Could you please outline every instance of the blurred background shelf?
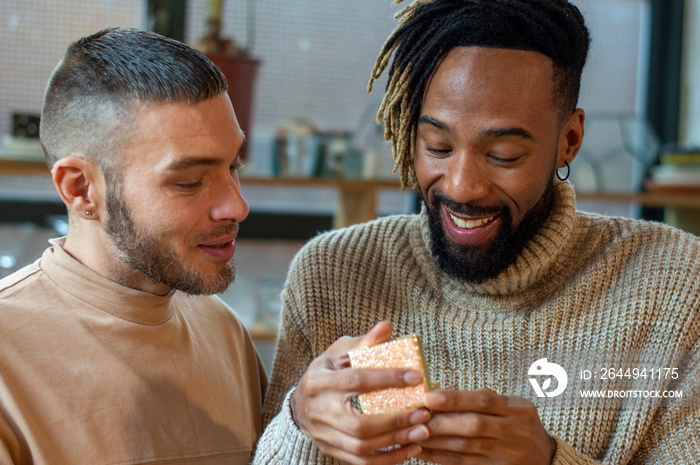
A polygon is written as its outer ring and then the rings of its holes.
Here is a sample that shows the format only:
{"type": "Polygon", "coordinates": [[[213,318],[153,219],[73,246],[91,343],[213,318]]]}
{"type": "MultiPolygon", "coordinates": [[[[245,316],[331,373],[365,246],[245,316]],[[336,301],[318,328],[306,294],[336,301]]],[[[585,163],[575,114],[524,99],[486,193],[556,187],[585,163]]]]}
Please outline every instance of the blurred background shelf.
{"type": "MultiPolygon", "coordinates": [[[[333,226],[342,227],[376,218],[377,214],[376,203],[378,190],[400,190],[399,180],[385,179],[370,180],[358,179],[338,179],[295,177],[270,177],[241,175],[241,185],[301,188],[324,188],[337,189],[340,193],[337,213],[333,226]]],[[[673,188],[669,186],[650,188],[649,192],[596,192],[577,190],[576,195],[578,200],[599,202],[634,203],[645,206],[656,207],[672,206],[677,207],[700,208],[700,189],[682,188],[673,188]]],[[[0,159],[0,174],[18,176],[49,175],[46,163],[39,161],[26,161],[14,159],[0,159]]]]}
{"type": "Polygon", "coordinates": [[[23,160],[19,158],[15,158],[8,155],[3,154],[3,158],[0,158],[0,174],[11,175],[49,175],[49,171],[45,162],[43,161],[27,160],[23,160]]]}
{"type": "MultiPolygon", "coordinates": [[[[319,188],[334,189],[338,191],[338,199],[336,209],[334,213],[332,226],[336,229],[371,220],[377,217],[378,191],[383,189],[397,191],[401,188],[398,180],[333,179],[323,178],[281,177],[241,176],[241,184],[255,186],[319,188]]],[[[12,159],[0,159],[0,175],[19,176],[49,176],[49,172],[45,163],[40,161],[12,159]]]]}

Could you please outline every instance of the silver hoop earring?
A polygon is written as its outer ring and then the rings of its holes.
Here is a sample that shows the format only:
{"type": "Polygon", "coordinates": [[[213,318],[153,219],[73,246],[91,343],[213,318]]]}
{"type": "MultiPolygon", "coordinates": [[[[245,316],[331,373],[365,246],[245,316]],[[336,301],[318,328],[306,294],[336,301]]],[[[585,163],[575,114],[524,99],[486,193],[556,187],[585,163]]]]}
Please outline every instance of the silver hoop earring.
{"type": "Polygon", "coordinates": [[[570,166],[568,162],[567,161],[563,162],[565,163],[567,170],[566,175],[562,178],[559,173],[558,168],[556,170],[556,174],[557,178],[561,181],[564,181],[568,179],[570,174],[570,166]]]}

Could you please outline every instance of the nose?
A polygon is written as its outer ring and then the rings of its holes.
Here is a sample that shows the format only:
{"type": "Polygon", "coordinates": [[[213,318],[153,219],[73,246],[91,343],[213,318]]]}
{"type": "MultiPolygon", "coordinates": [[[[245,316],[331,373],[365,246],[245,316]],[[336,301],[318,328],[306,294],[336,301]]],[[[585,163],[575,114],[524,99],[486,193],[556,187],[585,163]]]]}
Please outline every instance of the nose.
{"type": "Polygon", "coordinates": [[[452,157],[443,178],[442,187],[444,193],[457,202],[464,203],[481,199],[487,196],[489,189],[489,182],[487,178],[487,174],[478,161],[478,157],[472,154],[464,153],[452,157]]]}
{"type": "Polygon", "coordinates": [[[249,208],[247,203],[242,195],[238,175],[235,174],[229,177],[226,181],[221,183],[221,187],[212,191],[213,201],[210,215],[212,220],[216,222],[241,222],[248,216],[249,208]]]}

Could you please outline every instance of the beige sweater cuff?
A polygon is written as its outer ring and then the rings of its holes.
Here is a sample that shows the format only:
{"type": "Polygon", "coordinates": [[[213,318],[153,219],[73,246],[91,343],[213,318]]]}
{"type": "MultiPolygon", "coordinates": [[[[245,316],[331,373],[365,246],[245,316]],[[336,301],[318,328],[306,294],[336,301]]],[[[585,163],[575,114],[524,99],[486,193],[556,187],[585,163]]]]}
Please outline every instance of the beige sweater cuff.
{"type": "Polygon", "coordinates": [[[558,437],[556,436],[552,436],[556,443],[556,450],[551,465],[592,465],[600,463],[580,453],[567,443],[558,437]]]}
{"type": "Polygon", "coordinates": [[[294,463],[305,464],[318,464],[331,463],[318,449],[311,438],[302,433],[293,420],[290,402],[294,387],[286,395],[280,411],[267,427],[258,443],[252,465],[271,464],[290,464],[294,463]]]}

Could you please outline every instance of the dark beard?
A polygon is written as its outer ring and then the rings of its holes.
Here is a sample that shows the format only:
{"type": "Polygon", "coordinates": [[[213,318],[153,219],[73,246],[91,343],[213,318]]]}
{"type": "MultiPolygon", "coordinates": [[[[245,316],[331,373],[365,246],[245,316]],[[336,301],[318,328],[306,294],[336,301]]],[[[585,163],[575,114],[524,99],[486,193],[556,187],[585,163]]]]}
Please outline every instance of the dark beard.
{"type": "MultiPolygon", "coordinates": [[[[166,285],[171,288],[193,295],[208,295],[222,292],[228,288],[235,278],[236,271],[232,260],[221,267],[215,277],[209,278],[184,261],[161,242],[158,237],[141,230],[137,227],[127,206],[121,197],[120,186],[108,187],[106,207],[109,217],[105,228],[118,250],[122,252],[121,258],[128,267],[142,274],[153,283],[166,285]]],[[[222,225],[211,233],[212,238],[231,233],[235,225],[222,225]]]]}
{"type": "Polygon", "coordinates": [[[496,277],[515,261],[527,243],[537,234],[549,215],[555,197],[553,180],[547,187],[541,199],[527,212],[518,226],[514,228],[510,209],[505,206],[493,209],[472,208],[465,204],[458,204],[443,194],[437,193],[432,196],[432,208],[427,207],[431,245],[431,254],[435,259],[439,268],[452,277],[471,283],[477,284],[496,277]],[[502,214],[503,227],[488,249],[478,245],[456,244],[449,240],[442,225],[440,209],[441,203],[456,212],[477,216],[496,214],[502,214]]]}

